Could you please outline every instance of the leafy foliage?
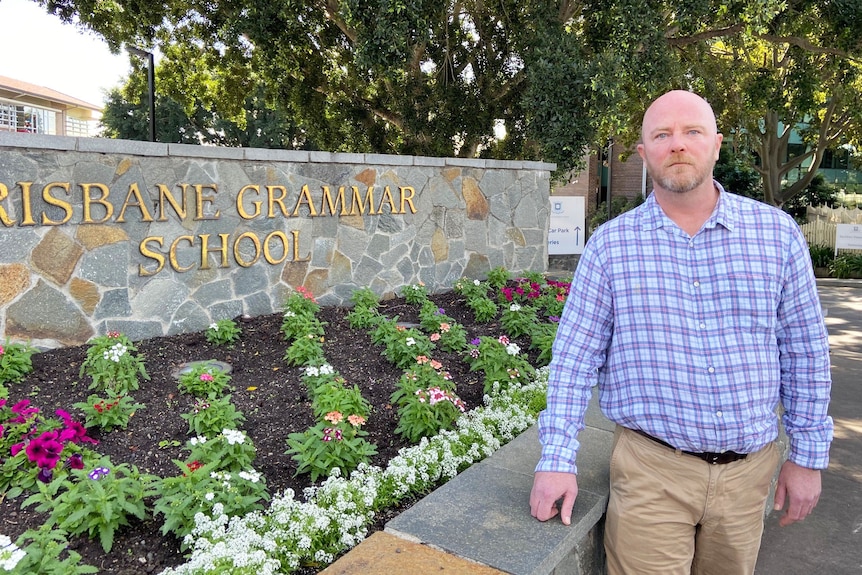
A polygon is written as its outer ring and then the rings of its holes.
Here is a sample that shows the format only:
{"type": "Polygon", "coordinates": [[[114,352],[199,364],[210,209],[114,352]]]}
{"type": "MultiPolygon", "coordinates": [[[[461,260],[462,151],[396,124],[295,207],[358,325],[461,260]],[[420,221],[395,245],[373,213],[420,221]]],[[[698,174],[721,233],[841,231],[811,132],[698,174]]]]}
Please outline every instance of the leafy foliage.
{"type": "Polygon", "coordinates": [[[89,389],[96,389],[100,391],[111,390],[119,394],[126,394],[139,388],[139,377],[149,379],[144,362],[137,355],[137,349],[126,336],[117,332],[110,332],[103,336],[98,336],[90,340],[86,358],[80,367],[80,375],[88,375],[93,379],[89,389]]]}

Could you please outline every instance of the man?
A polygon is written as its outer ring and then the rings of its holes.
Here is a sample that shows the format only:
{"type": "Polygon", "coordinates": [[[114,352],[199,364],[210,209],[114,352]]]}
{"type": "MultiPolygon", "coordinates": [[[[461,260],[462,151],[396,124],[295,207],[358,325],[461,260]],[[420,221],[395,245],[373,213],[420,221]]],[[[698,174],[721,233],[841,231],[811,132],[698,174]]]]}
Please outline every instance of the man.
{"type": "Polygon", "coordinates": [[[833,424],[827,412],[831,384],[827,338],[806,242],[791,218],[773,207],[726,192],[711,176],[722,142],[710,104],[692,92],[672,91],[658,98],[645,113],[639,150],[655,186],[645,203],[602,226],[589,241],[576,270],[572,290],[561,319],[550,368],[548,403],[538,422],[542,452],[530,498],[532,515],[543,522],[559,514],[568,525],[577,493],[577,437],[594,384],[599,385],[601,410],[617,425],[610,469],[611,490],[604,531],[609,574],[753,574],[762,532],[764,506],[778,461],[776,405],[784,404],[783,422],[790,441],[789,458],[781,468],[773,508],[784,509],[781,526],[802,520],[815,508],[820,492],[820,470],[827,466],[833,424]]]}

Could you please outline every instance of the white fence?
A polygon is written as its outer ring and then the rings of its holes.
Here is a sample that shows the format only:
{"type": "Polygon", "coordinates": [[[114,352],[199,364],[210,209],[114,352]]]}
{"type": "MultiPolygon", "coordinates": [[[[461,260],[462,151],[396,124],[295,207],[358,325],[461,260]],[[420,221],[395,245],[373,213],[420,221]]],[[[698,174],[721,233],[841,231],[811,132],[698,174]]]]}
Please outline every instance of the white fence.
{"type": "Polygon", "coordinates": [[[835,247],[836,229],[836,224],[862,224],[862,209],[857,208],[849,209],[844,207],[836,208],[830,208],[825,206],[815,207],[808,206],[807,211],[808,223],[801,226],[802,231],[810,245],[821,245],[835,247]]]}

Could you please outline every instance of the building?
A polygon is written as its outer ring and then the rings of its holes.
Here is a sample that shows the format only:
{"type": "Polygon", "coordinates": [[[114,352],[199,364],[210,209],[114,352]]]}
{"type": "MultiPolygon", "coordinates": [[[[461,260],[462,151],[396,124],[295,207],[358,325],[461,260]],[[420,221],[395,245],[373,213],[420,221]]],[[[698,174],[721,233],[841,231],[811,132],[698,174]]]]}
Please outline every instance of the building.
{"type": "Polygon", "coordinates": [[[101,107],[50,89],[0,75],[0,131],[26,133],[90,137],[98,135],[101,107]]]}

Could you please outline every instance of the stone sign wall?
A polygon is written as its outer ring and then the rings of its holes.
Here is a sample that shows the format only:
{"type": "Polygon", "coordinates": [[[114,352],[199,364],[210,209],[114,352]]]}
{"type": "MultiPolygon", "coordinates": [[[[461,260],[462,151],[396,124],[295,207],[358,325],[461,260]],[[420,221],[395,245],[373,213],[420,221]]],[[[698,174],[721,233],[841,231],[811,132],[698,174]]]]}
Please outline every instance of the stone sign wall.
{"type": "Polygon", "coordinates": [[[311,291],[322,305],[347,305],[354,290],[367,286],[381,296],[398,293],[403,286],[422,282],[433,292],[449,289],[460,276],[480,278],[499,265],[513,272],[546,270],[550,163],[207,147],[100,139],[0,133],[0,335],[13,341],[30,341],[41,348],[82,344],[92,336],[116,329],[134,340],[204,329],[215,320],[279,312],[286,295],[300,284],[311,291]]]}

